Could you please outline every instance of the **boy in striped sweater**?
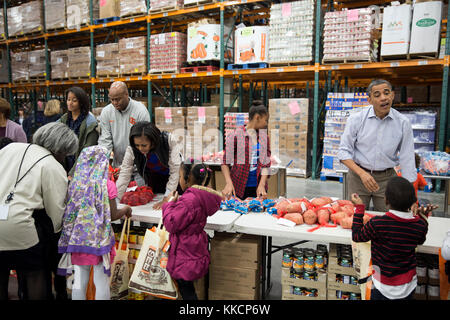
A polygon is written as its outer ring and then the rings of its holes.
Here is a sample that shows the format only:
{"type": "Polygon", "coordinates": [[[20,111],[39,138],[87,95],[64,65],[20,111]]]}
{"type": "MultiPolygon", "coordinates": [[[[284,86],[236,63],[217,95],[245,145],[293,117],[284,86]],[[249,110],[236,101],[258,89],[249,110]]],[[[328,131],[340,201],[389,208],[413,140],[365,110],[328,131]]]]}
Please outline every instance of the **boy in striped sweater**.
{"type": "Polygon", "coordinates": [[[388,182],[385,194],[386,205],[389,210],[385,215],[372,217],[365,225],[363,219],[365,207],[358,195],[352,193],[352,200],[355,205],[355,212],[352,227],[352,239],[356,242],[364,242],[371,241],[371,249],[372,265],[374,272],[372,276],[373,286],[371,293],[371,300],[412,299],[417,285],[416,266],[416,248],[425,242],[428,229],[427,214],[431,207],[417,209],[415,191],[413,185],[403,177],[394,177],[388,182]]]}

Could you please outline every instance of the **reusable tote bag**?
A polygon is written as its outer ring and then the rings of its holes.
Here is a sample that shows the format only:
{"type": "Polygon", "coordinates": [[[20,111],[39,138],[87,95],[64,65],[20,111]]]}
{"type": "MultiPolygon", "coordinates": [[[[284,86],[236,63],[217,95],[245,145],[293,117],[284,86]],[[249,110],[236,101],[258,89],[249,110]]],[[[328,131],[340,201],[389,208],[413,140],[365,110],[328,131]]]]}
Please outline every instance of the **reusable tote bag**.
{"type": "Polygon", "coordinates": [[[114,261],[111,267],[110,288],[111,300],[118,300],[122,299],[127,298],[128,294],[129,269],[128,262],[129,249],[128,246],[128,240],[130,229],[130,219],[126,217],[123,227],[120,239],[119,244],[114,261]],[[126,227],[127,226],[126,243],[126,247],[124,250],[122,246],[126,227]]]}
{"type": "Polygon", "coordinates": [[[176,300],[178,296],[177,287],[166,269],[168,258],[168,250],[170,245],[169,238],[169,234],[164,227],[161,230],[162,217],[157,228],[147,229],[141,249],[134,269],[130,280],[129,287],[149,294],[161,298],[176,300]]]}

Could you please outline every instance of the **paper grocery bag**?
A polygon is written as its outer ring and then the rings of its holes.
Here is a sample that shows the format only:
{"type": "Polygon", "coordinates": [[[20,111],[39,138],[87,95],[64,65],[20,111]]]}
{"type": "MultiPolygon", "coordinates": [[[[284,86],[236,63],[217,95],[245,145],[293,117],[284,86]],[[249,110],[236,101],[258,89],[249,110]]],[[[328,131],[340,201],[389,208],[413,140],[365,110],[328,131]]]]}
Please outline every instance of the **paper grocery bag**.
{"type": "Polygon", "coordinates": [[[175,300],[178,296],[177,287],[166,269],[168,258],[168,250],[170,246],[169,238],[169,234],[164,227],[161,230],[162,218],[157,228],[147,229],[145,235],[143,243],[134,269],[129,283],[129,287],[149,294],[161,298],[175,300]]]}
{"type": "MultiPolygon", "coordinates": [[[[353,266],[358,275],[358,280],[366,278],[372,274],[371,253],[371,242],[356,242],[352,241],[353,266]]],[[[361,296],[363,300],[369,300],[370,298],[371,280],[369,279],[366,283],[359,284],[361,292],[361,296]],[[369,294],[367,294],[367,290],[369,290],[369,294]]]]}
{"type": "Polygon", "coordinates": [[[128,295],[129,267],[128,264],[129,247],[128,249],[128,240],[130,229],[130,224],[131,222],[129,218],[126,218],[123,227],[118,247],[114,261],[111,267],[110,288],[111,300],[115,300],[126,299],[128,295]],[[126,227],[127,225],[127,232],[126,237],[127,240],[125,249],[123,249],[122,245],[126,227]]]}

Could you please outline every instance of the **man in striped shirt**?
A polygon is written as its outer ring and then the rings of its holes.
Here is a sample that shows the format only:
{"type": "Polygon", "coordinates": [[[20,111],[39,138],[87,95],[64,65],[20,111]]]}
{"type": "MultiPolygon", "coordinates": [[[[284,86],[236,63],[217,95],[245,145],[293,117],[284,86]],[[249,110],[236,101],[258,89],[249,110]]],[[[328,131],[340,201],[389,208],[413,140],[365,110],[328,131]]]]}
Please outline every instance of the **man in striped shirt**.
{"type": "Polygon", "coordinates": [[[407,179],[400,177],[391,178],[386,187],[385,197],[386,205],[389,210],[385,215],[374,217],[363,225],[365,206],[357,194],[352,194],[352,200],[355,205],[355,212],[352,227],[352,239],[356,242],[364,242],[371,241],[371,249],[372,265],[374,272],[372,276],[373,286],[371,293],[371,300],[412,299],[417,285],[416,266],[416,248],[425,242],[428,229],[427,215],[424,208],[417,209],[415,191],[413,186],[407,179]]]}

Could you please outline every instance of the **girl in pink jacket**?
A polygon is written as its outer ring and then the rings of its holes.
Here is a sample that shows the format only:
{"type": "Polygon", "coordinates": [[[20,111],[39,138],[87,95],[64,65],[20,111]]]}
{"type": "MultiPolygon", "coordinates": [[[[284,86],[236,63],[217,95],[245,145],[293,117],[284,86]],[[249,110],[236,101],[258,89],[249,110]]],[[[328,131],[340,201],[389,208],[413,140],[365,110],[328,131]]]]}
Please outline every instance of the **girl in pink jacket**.
{"type": "Polygon", "coordinates": [[[170,234],[169,239],[171,243],[168,260],[167,269],[171,276],[177,283],[183,300],[197,300],[197,296],[194,288],[193,281],[204,277],[208,272],[210,260],[210,254],[208,248],[208,238],[204,228],[206,224],[208,216],[211,216],[219,210],[222,199],[222,194],[212,189],[207,187],[211,176],[211,170],[205,165],[201,163],[195,164],[183,163],[180,168],[180,185],[184,193],[179,198],[176,191],[173,192],[169,201],[162,206],[163,219],[163,223],[166,229],[170,234]]]}

